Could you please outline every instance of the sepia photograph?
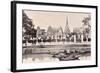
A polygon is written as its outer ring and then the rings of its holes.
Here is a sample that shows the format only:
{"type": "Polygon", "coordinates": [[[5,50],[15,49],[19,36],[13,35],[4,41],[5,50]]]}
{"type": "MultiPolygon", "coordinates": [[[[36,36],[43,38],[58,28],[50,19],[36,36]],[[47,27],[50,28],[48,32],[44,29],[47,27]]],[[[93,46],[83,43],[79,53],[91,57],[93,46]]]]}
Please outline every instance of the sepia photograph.
{"type": "Polygon", "coordinates": [[[97,6],[80,5],[68,4],[50,3],[34,2],[16,1],[12,1],[11,6],[12,7],[11,10],[11,68],[12,72],[32,71],[48,70],[61,69],[81,68],[90,67],[97,67],[97,15],[97,6]]]}
{"type": "Polygon", "coordinates": [[[91,60],[91,15],[90,13],[78,12],[53,11],[42,11],[26,10],[22,10],[22,18],[23,22],[22,27],[22,57],[23,63],[41,62],[50,62],[55,61],[53,62],[60,61],[64,61],[85,60],[91,60]]]}

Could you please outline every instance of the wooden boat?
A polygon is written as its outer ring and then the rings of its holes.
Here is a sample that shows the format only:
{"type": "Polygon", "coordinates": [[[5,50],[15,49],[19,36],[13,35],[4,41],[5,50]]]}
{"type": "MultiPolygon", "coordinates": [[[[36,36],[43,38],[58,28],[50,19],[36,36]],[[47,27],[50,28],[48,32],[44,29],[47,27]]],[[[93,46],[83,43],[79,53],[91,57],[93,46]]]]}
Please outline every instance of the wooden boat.
{"type": "Polygon", "coordinates": [[[60,57],[59,60],[62,61],[66,61],[75,60],[79,60],[79,57],[78,56],[70,55],[66,57],[60,57]]]}
{"type": "Polygon", "coordinates": [[[68,54],[62,53],[59,53],[55,54],[51,57],[57,58],[61,61],[65,61],[74,60],[79,60],[79,55],[75,54],[68,54]]]}

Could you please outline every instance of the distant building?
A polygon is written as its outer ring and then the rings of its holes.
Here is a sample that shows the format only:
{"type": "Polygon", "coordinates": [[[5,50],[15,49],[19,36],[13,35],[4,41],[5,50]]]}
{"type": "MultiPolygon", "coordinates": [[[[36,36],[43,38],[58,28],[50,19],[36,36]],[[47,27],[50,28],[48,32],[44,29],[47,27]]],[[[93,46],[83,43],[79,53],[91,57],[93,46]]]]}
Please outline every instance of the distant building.
{"type": "Polygon", "coordinates": [[[40,29],[40,27],[37,27],[37,39],[42,39],[46,38],[46,34],[45,29],[40,29]]]}
{"type": "Polygon", "coordinates": [[[47,39],[52,39],[55,33],[55,31],[50,25],[47,30],[47,39]]]}
{"type": "Polygon", "coordinates": [[[86,24],[84,27],[74,28],[73,31],[74,34],[76,39],[76,43],[78,41],[83,42],[87,41],[91,41],[91,32],[88,30],[90,30],[87,26],[86,24]]]}
{"type": "Polygon", "coordinates": [[[62,27],[57,28],[53,28],[50,26],[49,25],[47,32],[47,39],[62,39],[63,34],[63,30],[62,27]]]}
{"type": "Polygon", "coordinates": [[[74,36],[73,34],[74,38],[75,39],[77,39],[74,41],[78,42],[82,42],[83,39],[81,39],[83,36],[83,30],[80,26],[79,28],[74,28],[73,30],[74,36]]]}
{"type": "Polygon", "coordinates": [[[56,28],[52,28],[54,27],[49,26],[47,32],[47,38],[50,39],[58,39],[59,40],[66,39],[66,35],[67,37],[70,32],[68,24],[68,17],[66,20],[66,24],[64,32],[62,28],[63,27],[56,28]]]}
{"type": "Polygon", "coordinates": [[[60,39],[60,41],[63,37],[63,31],[62,27],[59,27],[57,30],[56,34],[55,32],[56,39],[60,39]]]}

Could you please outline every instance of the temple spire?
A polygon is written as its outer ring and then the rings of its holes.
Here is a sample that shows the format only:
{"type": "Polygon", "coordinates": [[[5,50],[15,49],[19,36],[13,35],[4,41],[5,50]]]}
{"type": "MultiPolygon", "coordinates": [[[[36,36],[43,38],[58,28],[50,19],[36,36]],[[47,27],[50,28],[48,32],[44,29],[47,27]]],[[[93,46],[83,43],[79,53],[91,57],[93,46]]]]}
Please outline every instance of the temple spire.
{"type": "Polygon", "coordinates": [[[66,20],[65,31],[64,30],[65,34],[71,33],[70,32],[68,24],[68,17],[66,17],[66,20]]]}

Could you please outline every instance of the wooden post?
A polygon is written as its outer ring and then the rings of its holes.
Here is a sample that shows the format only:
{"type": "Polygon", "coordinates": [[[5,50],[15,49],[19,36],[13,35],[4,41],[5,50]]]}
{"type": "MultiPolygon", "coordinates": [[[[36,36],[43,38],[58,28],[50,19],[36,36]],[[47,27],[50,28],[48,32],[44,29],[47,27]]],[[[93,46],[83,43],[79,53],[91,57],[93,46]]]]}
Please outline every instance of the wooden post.
{"type": "Polygon", "coordinates": [[[83,34],[81,34],[81,42],[83,42],[83,34]]]}
{"type": "Polygon", "coordinates": [[[76,35],[74,35],[74,42],[76,42],[76,35]]]}

